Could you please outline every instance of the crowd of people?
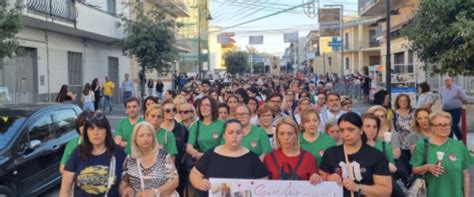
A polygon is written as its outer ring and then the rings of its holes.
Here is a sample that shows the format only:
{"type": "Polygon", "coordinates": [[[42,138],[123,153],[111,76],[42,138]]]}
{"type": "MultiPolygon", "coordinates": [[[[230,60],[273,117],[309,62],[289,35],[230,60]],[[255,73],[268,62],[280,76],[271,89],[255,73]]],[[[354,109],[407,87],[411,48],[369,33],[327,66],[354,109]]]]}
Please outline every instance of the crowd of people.
{"type": "Polygon", "coordinates": [[[210,178],[260,179],[281,180],[304,180],[314,185],[327,181],[335,182],[343,188],[344,196],[407,196],[416,181],[422,178],[426,183],[426,196],[470,196],[470,181],[468,169],[474,161],[457,132],[459,121],[456,112],[467,101],[464,92],[447,76],[441,97],[444,111],[431,111],[435,101],[427,83],[419,84],[420,94],[415,107],[407,94],[399,94],[392,105],[390,95],[383,89],[374,95],[373,105],[366,111],[352,111],[353,100],[350,96],[337,94],[332,81],[325,77],[316,78],[312,75],[282,75],[275,77],[261,76],[239,77],[224,81],[216,80],[189,81],[178,90],[167,90],[161,99],[149,95],[143,102],[132,96],[125,99],[127,117],[119,121],[113,134],[106,116],[101,110],[86,110],[77,118],[76,127],[79,136],[68,143],[61,161],[62,182],[60,196],[90,196],[97,195],[118,196],[207,196],[211,187],[210,178]]]}

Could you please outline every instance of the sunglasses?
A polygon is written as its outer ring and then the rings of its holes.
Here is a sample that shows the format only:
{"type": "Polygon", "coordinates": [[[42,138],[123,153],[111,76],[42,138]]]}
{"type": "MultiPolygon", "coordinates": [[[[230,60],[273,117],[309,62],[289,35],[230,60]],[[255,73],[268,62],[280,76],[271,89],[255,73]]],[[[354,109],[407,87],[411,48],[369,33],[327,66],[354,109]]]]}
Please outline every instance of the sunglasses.
{"type": "Polygon", "coordinates": [[[172,113],[170,112],[176,113],[177,111],[177,109],[175,108],[171,108],[173,109],[165,109],[166,114],[167,113],[172,113]]]}
{"type": "Polygon", "coordinates": [[[105,114],[102,112],[100,111],[95,112],[92,116],[87,116],[86,119],[87,122],[92,122],[104,119],[105,118],[105,114]]]}
{"type": "Polygon", "coordinates": [[[180,114],[185,114],[190,113],[193,111],[191,110],[182,110],[184,111],[179,111],[180,114]]]}

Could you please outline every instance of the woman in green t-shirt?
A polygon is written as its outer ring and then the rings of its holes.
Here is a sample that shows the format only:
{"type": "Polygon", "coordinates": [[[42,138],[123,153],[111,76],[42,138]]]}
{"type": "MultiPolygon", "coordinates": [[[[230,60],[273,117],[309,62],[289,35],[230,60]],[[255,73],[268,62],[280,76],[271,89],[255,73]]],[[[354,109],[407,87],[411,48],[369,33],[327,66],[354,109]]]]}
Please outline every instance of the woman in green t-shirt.
{"type": "MultiPolygon", "coordinates": [[[[146,112],[145,113],[145,121],[150,123],[154,126],[155,130],[155,136],[160,146],[166,150],[172,157],[172,158],[174,162],[174,157],[177,153],[177,150],[175,137],[173,133],[162,128],[161,129],[161,125],[163,121],[163,117],[165,110],[162,106],[156,104],[148,107],[146,112]]],[[[172,109],[166,109],[166,111],[172,110],[171,111],[170,113],[174,113],[172,109]]]]}
{"type": "Polygon", "coordinates": [[[89,111],[84,111],[80,113],[76,119],[75,124],[76,131],[78,134],[78,136],[70,140],[67,144],[60,162],[60,166],[59,170],[61,174],[63,173],[64,169],[64,167],[69,159],[69,158],[71,154],[74,150],[81,142],[82,141],[84,125],[86,124],[86,117],[94,115],[93,114],[93,112],[89,111]]]}
{"type": "Polygon", "coordinates": [[[408,137],[409,146],[411,153],[413,153],[415,146],[415,145],[419,140],[428,139],[431,135],[432,134],[429,122],[429,116],[431,112],[429,109],[423,108],[419,108],[421,109],[416,109],[414,115],[413,127],[415,132],[411,132],[408,137]]]}
{"type": "Polygon", "coordinates": [[[250,122],[250,111],[247,105],[241,104],[236,107],[235,112],[236,118],[241,122],[243,135],[242,141],[242,145],[260,157],[261,160],[263,160],[264,155],[272,150],[269,139],[266,133],[263,129],[253,125],[250,122]]]}
{"type": "Polygon", "coordinates": [[[216,100],[208,96],[204,96],[199,100],[198,105],[198,110],[199,120],[190,127],[187,148],[186,152],[191,155],[194,159],[198,160],[205,152],[211,149],[220,144],[221,139],[224,125],[224,122],[217,119],[218,117],[218,111],[217,104],[216,100]]]}
{"type": "Polygon", "coordinates": [[[299,140],[301,148],[311,153],[315,158],[317,162],[317,166],[319,167],[321,163],[321,159],[324,154],[325,150],[331,147],[337,145],[334,139],[322,132],[318,131],[320,120],[318,113],[315,108],[305,109],[307,110],[302,111],[301,116],[301,125],[302,133],[299,133],[299,140]]]}
{"type": "Polygon", "coordinates": [[[376,116],[372,114],[363,114],[361,118],[362,118],[363,124],[363,130],[365,134],[365,136],[363,136],[363,140],[365,140],[367,144],[375,148],[384,154],[387,160],[389,165],[389,169],[391,173],[395,173],[397,169],[395,165],[394,166],[395,163],[391,149],[391,146],[389,140],[383,141],[377,138],[379,130],[381,126],[381,122],[379,118],[376,116]]]}
{"type": "Polygon", "coordinates": [[[434,112],[429,117],[432,133],[428,141],[420,140],[416,145],[411,158],[410,163],[413,167],[413,174],[423,175],[426,182],[427,191],[426,196],[432,197],[459,196],[469,196],[471,188],[470,184],[469,167],[473,164],[473,160],[466,146],[460,141],[449,138],[452,124],[452,118],[450,114],[446,112],[434,112]],[[427,154],[426,161],[424,157],[425,150],[427,154]]]}

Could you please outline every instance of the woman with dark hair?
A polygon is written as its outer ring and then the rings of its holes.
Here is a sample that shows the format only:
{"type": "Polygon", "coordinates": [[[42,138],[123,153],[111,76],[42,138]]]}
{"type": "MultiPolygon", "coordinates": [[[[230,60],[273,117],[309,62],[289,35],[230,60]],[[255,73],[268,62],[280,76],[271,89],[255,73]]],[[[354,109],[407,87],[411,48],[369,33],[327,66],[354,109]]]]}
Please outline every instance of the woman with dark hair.
{"type": "Polygon", "coordinates": [[[347,197],[354,193],[354,196],[389,196],[392,191],[392,184],[390,172],[388,168],[388,163],[383,154],[376,149],[368,145],[362,140],[364,136],[362,119],[355,112],[349,112],[342,115],[338,120],[338,124],[342,139],[344,143],[338,146],[332,147],[326,150],[323,156],[320,168],[323,179],[327,181],[335,181],[339,185],[344,187],[344,196],[347,197]]]}
{"type": "Polygon", "coordinates": [[[242,126],[243,139],[242,140],[242,145],[257,155],[262,159],[263,159],[264,154],[270,152],[271,148],[270,141],[266,133],[262,128],[255,126],[250,123],[250,110],[247,105],[243,104],[239,104],[236,109],[236,117],[240,122],[242,126]]]}
{"type": "Polygon", "coordinates": [[[100,84],[98,78],[96,78],[92,81],[91,90],[94,91],[94,109],[99,109],[99,104],[101,97],[101,89],[100,84]]]}
{"type": "Polygon", "coordinates": [[[393,122],[394,130],[397,134],[396,133],[397,137],[393,139],[392,143],[395,148],[401,148],[401,154],[399,158],[395,158],[399,160],[399,165],[403,163],[404,169],[410,169],[409,162],[411,157],[411,153],[409,149],[409,145],[408,138],[409,134],[411,133],[413,129],[412,127],[414,111],[411,107],[410,103],[410,99],[408,95],[404,94],[399,94],[396,98],[394,103],[395,109],[394,117],[393,122]]]}
{"type": "Polygon", "coordinates": [[[217,119],[218,115],[217,102],[212,98],[207,96],[203,96],[199,101],[197,105],[199,120],[192,124],[189,130],[189,134],[187,148],[186,152],[190,155],[197,160],[202,157],[205,152],[213,148],[218,145],[221,141],[224,123],[223,121],[217,119]]]}
{"type": "Polygon", "coordinates": [[[164,96],[163,100],[174,99],[176,97],[177,93],[175,90],[169,89],[164,93],[164,94],[163,98],[164,96]]]}
{"type": "Polygon", "coordinates": [[[208,192],[211,187],[209,180],[209,178],[224,178],[247,179],[261,179],[267,177],[267,171],[257,155],[256,155],[248,149],[242,146],[243,132],[241,123],[235,119],[227,120],[223,125],[223,144],[211,149],[212,150],[206,152],[197,162],[195,166],[192,170],[189,179],[193,186],[197,189],[195,195],[199,197],[204,196],[208,196],[208,192]]]}
{"type": "Polygon", "coordinates": [[[93,112],[89,111],[84,111],[80,113],[76,119],[75,123],[75,127],[76,131],[78,134],[78,136],[74,138],[67,143],[60,162],[60,166],[59,170],[61,174],[63,173],[64,169],[64,167],[69,159],[69,158],[76,147],[81,143],[83,139],[83,135],[84,127],[86,123],[86,117],[93,115],[93,112]]]}
{"type": "Polygon", "coordinates": [[[95,111],[94,104],[94,100],[95,98],[94,93],[91,89],[91,85],[88,83],[86,83],[82,92],[81,97],[81,101],[83,104],[83,110],[86,111],[95,111]]]}
{"type": "Polygon", "coordinates": [[[258,118],[257,113],[256,113],[259,107],[258,103],[258,99],[254,97],[250,97],[248,100],[248,101],[247,105],[250,110],[250,123],[253,125],[257,126],[258,124],[258,118]]]}
{"type": "Polygon", "coordinates": [[[422,108],[431,109],[431,108],[434,104],[436,100],[435,95],[431,92],[430,91],[430,87],[428,83],[427,82],[423,82],[419,84],[418,85],[418,90],[419,94],[416,105],[416,108],[422,108]]]}
{"type": "Polygon", "coordinates": [[[218,111],[219,115],[218,114],[218,119],[222,121],[226,121],[228,119],[229,111],[229,106],[225,103],[219,103],[218,107],[218,111]]]}
{"type": "Polygon", "coordinates": [[[374,94],[373,106],[374,105],[380,105],[384,107],[387,111],[386,116],[386,120],[382,125],[387,128],[391,129],[393,128],[392,124],[394,113],[392,109],[391,110],[391,105],[390,96],[386,90],[381,90],[374,94]]]}
{"type": "Polygon", "coordinates": [[[246,90],[242,88],[240,88],[236,90],[236,96],[238,97],[239,101],[239,103],[247,104],[248,102],[249,97],[246,90]]]}
{"type": "Polygon", "coordinates": [[[210,96],[217,101],[218,101],[219,97],[218,92],[214,89],[210,89],[209,93],[209,97],[210,96]]]}
{"type": "Polygon", "coordinates": [[[229,95],[226,100],[226,104],[229,106],[229,110],[228,119],[236,118],[235,117],[235,112],[236,108],[239,103],[239,98],[235,95],[229,95]]]}
{"type": "Polygon", "coordinates": [[[122,171],[122,167],[126,156],[122,149],[115,144],[111,130],[110,124],[105,116],[102,112],[98,111],[92,115],[86,117],[85,131],[83,141],[72,153],[64,169],[61,186],[60,196],[71,196],[72,192],[74,196],[89,196],[93,195],[104,196],[119,196],[118,188],[121,181],[122,171]],[[71,191],[72,187],[74,191],[71,191]]]}
{"type": "Polygon", "coordinates": [[[143,106],[143,113],[144,115],[148,107],[154,104],[158,104],[158,99],[157,97],[149,96],[145,98],[143,106]]]}
{"type": "Polygon", "coordinates": [[[68,85],[63,84],[57,96],[55,101],[61,103],[70,103],[75,100],[76,94],[75,94],[69,90],[68,85]]]}

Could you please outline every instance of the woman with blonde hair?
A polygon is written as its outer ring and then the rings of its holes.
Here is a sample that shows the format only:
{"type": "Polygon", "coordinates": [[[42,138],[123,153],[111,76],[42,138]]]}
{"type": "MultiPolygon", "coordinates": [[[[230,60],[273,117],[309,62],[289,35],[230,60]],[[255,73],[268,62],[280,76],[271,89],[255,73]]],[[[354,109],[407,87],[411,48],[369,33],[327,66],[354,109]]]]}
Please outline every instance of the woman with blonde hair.
{"type": "Polygon", "coordinates": [[[420,108],[415,110],[413,123],[413,127],[414,131],[409,134],[408,139],[410,147],[410,151],[413,152],[415,147],[415,145],[418,141],[423,139],[427,139],[432,135],[431,128],[429,122],[429,117],[432,111],[428,108],[420,108]]]}
{"type": "Polygon", "coordinates": [[[284,117],[277,122],[276,129],[275,148],[272,152],[265,155],[264,160],[264,164],[268,171],[269,179],[276,180],[309,180],[312,185],[321,182],[316,163],[316,161],[310,153],[301,149],[298,137],[299,129],[295,122],[290,117],[284,117]]]}
{"type": "MultiPolygon", "coordinates": [[[[176,144],[176,140],[175,137],[173,133],[162,128],[161,127],[162,122],[163,122],[165,110],[161,105],[160,105],[155,104],[148,107],[146,112],[145,113],[145,120],[153,126],[155,131],[155,136],[158,142],[168,153],[174,157],[178,153],[176,144]]],[[[175,109],[174,111],[172,108],[170,112],[167,108],[166,113],[174,113],[175,109]]]]}
{"type": "Polygon", "coordinates": [[[179,113],[181,117],[181,121],[180,123],[188,129],[189,129],[196,120],[196,112],[194,106],[191,104],[187,103],[180,106],[178,106],[178,113],[179,113]]]}
{"type": "Polygon", "coordinates": [[[315,109],[311,108],[303,111],[301,115],[301,131],[304,132],[299,134],[299,138],[300,144],[303,150],[305,150],[309,152],[313,155],[317,162],[318,166],[320,165],[322,156],[324,155],[325,150],[333,146],[336,146],[336,143],[334,139],[322,132],[318,130],[320,122],[319,114],[315,109]]]}
{"type": "MultiPolygon", "coordinates": [[[[182,96],[181,95],[177,95],[172,101],[173,104],[178,108],[182,105],[187,103],[186,99],[182,96]]],[[[179,113],[176,113],[175,115],[175,119],[179,122],[181,119],[181,117],[179,113]]]]}
{"type": "Polygon", "coordinates": [[[166,196],[172,194],[173,197],[176,194],[175,190],[178,185],[178,175],[171,155],[166,152],[165,150],[161,149],[155,136],[155,129],[153,125],[147,122],[141,122],[134,127],[131,138],[131,155],[127,156],[124,165],[124,174],[120,186],[120,190],[123,195],[129,196],[133,196],[136,194],[139,196],[166,196]]]}
{"type": "Polygon", "coordinates": [[[381,122],[381,126],[379,129],[378,135],[378,139],[383,140],[385,140],[385,133],[391,133],[391,139],[389,140],[393,140],[395,141],[391,143],[392,147],[393,156],[395,160],[398,160],[401,154],[401,151],[399,143],[398,133],[394,132],[392,132],[390,128],[387,124],[383,124],[387,119],[387,112],[386,108],[380,105],[374,105],[368,109],[367,113],[372,114],[379,118],[381,122]]]}
{"type": "Polygon", "coordinates": [[[428,140],[421,140],[416,143],[410,163],[413,167],[412,171],[414,174],[423,175],[426,182],[426,196],[434,197],[455,196],[469,196],[471,188],[470,183],[469,167],[474,163],[474,161],[466,146],[460,141],[449,138],[451,131],[452,121],[452,117],[449,113],[440,111],[432,113],[429,117],[432,134],[428,140]]]}

